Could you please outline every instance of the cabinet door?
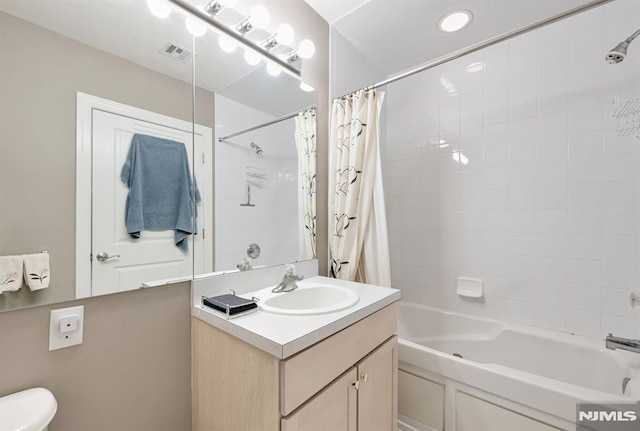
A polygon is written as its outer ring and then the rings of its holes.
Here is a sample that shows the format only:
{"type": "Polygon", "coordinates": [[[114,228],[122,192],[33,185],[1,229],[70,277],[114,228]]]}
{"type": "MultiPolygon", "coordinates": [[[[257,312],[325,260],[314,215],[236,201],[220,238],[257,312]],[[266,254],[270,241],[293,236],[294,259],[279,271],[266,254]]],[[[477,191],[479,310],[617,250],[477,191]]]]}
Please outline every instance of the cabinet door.
{"type": "Polygon", "coordinates": [[[397,356],[398,348],[397,337],[394,336],[362,360],[358,365],[359,386],[358,395],[358,431],[373,431],[378,430],[383,431],[396,430],[397,426],[397,356]]]}
{"type": "Polygon", "coordinates": [[[281,431],[356,431],[357,399],[357,393],[355,383],[357,379],[357,369],[353,367],[320,392],[303,406],[281,421],[281,431]]]}

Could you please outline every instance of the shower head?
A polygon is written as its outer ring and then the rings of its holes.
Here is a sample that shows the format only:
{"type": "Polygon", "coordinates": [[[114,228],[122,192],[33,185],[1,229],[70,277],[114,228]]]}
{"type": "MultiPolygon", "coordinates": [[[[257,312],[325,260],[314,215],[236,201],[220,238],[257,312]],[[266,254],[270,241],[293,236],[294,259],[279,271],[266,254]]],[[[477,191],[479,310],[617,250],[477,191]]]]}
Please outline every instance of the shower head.
{"type": "Polygon", "coordinates": [[[263,151],[262,148],[253,142],[251,142],[250,146],[258,155],[262,154],[263,151]]]}
{"type": "Polygon", "coordinates": [[[634,39],[640,35],[640,29],[639,29],[625,40],[617,44],[605,57],[605,61],[609,64],[616,64],[621,62],[626,58],[628,48],[630,44],[634,39]]]}
{"type": "Polygon", "coordinates": [[[605,60],[608,64],[614,64],[622,62],[625,58],[627,54],[627,50],[630,43],[623,41],[618,44],[606,55],[605,60]]]}

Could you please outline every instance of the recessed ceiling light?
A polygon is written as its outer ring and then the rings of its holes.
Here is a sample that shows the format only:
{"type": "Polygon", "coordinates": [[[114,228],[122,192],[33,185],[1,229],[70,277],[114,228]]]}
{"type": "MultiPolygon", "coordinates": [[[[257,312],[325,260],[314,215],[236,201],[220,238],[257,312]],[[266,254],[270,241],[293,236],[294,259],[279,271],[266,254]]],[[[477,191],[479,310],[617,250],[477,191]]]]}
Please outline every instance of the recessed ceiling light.
{"type": "Polygon", "coordinates": [[[446,14],[446,15],[441,18],[438,24],[438,28],[442,31],[447,32],[453,32],[458,31],[463,28],[470,23],[473,17],[472,13],[467,10],[456,10],[446,14]]]}

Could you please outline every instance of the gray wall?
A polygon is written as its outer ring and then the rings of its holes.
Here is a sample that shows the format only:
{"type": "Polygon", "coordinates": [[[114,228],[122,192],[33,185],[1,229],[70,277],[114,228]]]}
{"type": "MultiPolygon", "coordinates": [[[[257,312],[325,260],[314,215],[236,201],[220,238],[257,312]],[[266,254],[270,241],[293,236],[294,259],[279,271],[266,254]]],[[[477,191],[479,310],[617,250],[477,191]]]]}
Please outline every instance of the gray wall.
{"type": "MultiPolygon", "coordinates": [[[[50,306],[0,314],[0,396],[30,387],[41,386],[51,388],[59,402],[59,409],[50,431],[176,431],[189,430],[191,426],[189,285],[185,284],[118,294],[79,301],[64,305],[85,304],[85,329],[83,345],[48,353],[48,323],[50,306]]],[[[326,273],[327,253],[326,181],[329,96],[328,90],[329,26],[302,0],[269,0],[269,7],[275,20],[291,23],[316,43],[317,53],[312,60],[305,62],[304,79],[318,91],[318,250],[321,271],[326,273]]],[[[32,178],[49,175],[46,181],[37,181],[37,185],[45,187],[39,211],[44,215],[24,213],[34,227],[38,223],[53,227],[63,241],[55,255],[73,256],[73,238],[61,234],[73,231],[73,213],[66,210],[74,207],[74,160],[63,160],[42,142],[37,149],[21,148],[4,131],[15,117],[9,108],[3,107],[0,116],[1,150],[24,151],[30,155],[37,154],[46,170],[32,178]],[[72,190],[70,197],[51,190],[72,190]],[[56,171],[56,178],[51,178],[51,170],[56,171]]],[[[112,76],[111,83],[117,93],[109,93],[107,88],[91,88],[87,83],[78,88],[62,71],[51,74],[44,70],[33,70],[33,85],[43,82],[55,87],[62,86],[74,95],[78,90],[148,109],[155,109],[134,96],[148,88],[143,76],[149,71],[107,55],[108,60],[95,58],[96,64],[72,67],[80,75],[96,73],[108,65],[119,64],[123,69],[112,76]]],[[[49,34],[53,40],[12,55],[11,62],[33,61],[42,55],[50,60],[52,73],[65,62],[77,63],[77,55],[70,53],[56,57],[46,51],[62,37],[49,34]]],[[[198,98],[198,123],[213,124],[213,98],[208,103],[205,95],[198,98]]],[[[19,24],[5,17],[0,23],[0,47],[6,52],[6,44],[19,42],[10,37],[9,27],[19,24]]],[[[175,96],[165,114],[180,117],[179,112],[191,102],[175,96]]],[[[33,168],[23,167],[18,174],[0,171],[0,187],[8,181],[12,184],[33,168]]],[[[4,100],[13,83],[1,68],[0,78],[5,85],[0,86],[0,99],[4,100]]],[[[6,244],[10,232],[0,231],[0,245],[6,244]]],[[[65,139],[75,146],[75,133],[66,132],[65,139]]],[[[0,219],[7,220],[6,206],[0,205],[0,219]]],[[[58,119],[48,124],[56,131],[62,127],[58,119]]],[[[41,247],[40,241],[29,245],[29,251],[41,247]]],[[[71,42],[79,50],[89,50],[86,46],[71,42]]],[[[58,107],[47,115],[58,118],[58,107]]],[[[43,132],[40,138],[50,139],[50,135],[43,132]]],[[[73,265],[64,266],[73,275],[73,265]]]]}
{"type": "Polygon", "coordinates": [[[0,396],[40,385],[51,390],[58,402],[58,410],[49,431],[176,431],[189,430],[191,421],[190,348],[190,283],[183,283],[178,285],[116,294],[93,299],[0,314],[0,396]],[[49,309],[81,304],[85,305],[84,341],[82,345],[48,352],[49,309]]]}
{"type": "MultiPolygon", "coordinates": [[[[18,292],[0,296],[0,310],[75,299],[75,180],[76,120],[76,91],[82,92],[189,121],[192,121],[192,86],[188,84],[116,57],[6,14],[0,12],[0,50],[11,53],[11,57],[0,69],[0,80],[3,84],[0,93],[0,147],[2,156],[0,160],[0,255],[25,254],[49,250],[51,263],[51,288],[32,293],[24,287],[18,292]]],[[[197,122],[210,127],[214,124],[213,93],[200,90],[197,95],[197,122]]]]}

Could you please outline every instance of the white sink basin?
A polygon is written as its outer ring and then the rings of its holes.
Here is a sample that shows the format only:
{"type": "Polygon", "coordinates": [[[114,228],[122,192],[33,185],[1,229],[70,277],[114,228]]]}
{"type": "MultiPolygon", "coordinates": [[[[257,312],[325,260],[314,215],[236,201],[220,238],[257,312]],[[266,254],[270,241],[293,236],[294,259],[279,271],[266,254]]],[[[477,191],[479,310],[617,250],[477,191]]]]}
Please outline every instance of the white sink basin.
{"type": "Polygon", "coordinates": [[[274,294],[260,304],[263,311],[277,314],[294,315],[314,315],[330,313],[343,310],[349,308],[357,303],[359,299],[358,294],[354,291],[343,287],[312,284],[300,286],[300,287],[293,291],[274,294]]]}

